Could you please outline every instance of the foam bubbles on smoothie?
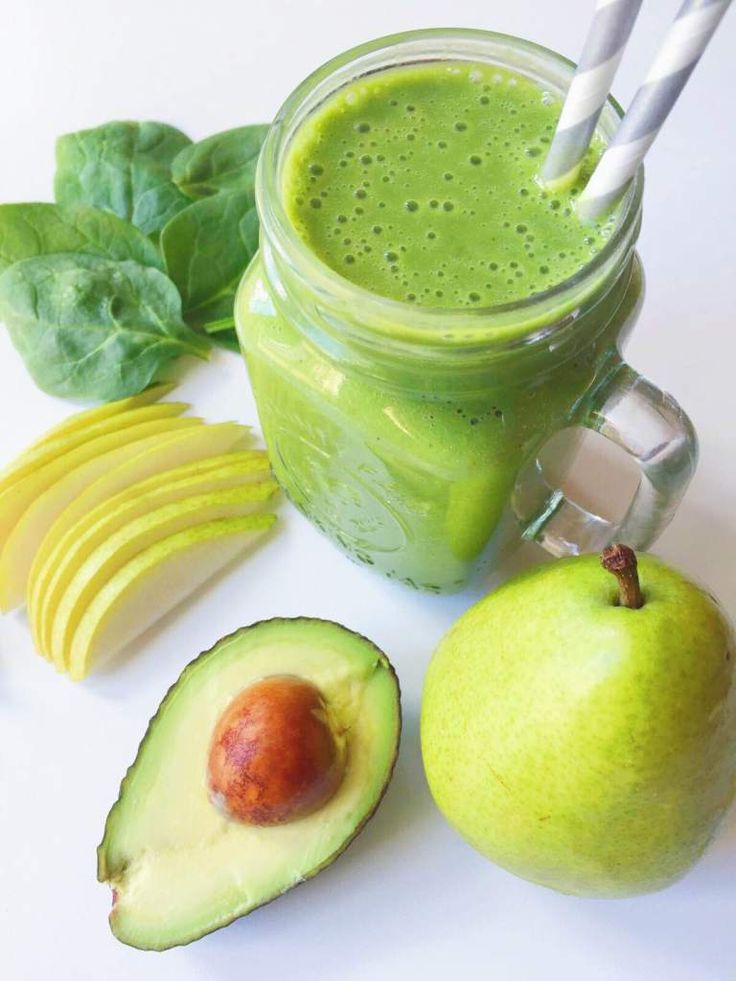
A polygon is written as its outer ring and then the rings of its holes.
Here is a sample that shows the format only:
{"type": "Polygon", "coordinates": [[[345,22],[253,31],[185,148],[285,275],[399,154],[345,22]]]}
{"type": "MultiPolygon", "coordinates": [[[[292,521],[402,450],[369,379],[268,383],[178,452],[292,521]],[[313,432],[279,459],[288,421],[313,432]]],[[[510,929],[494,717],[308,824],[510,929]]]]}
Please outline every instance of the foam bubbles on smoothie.
{"type": "Polygon", "coordinates": [[[373,74],[332,97],[301,126],[286,162],[284,180],[289,216],[306,242],[326,263],[351,280],[381,294],[412,303],[440,306],[476,307],[509,302],[553,286],[588,262],[603,246],[615,219],[582,229],[574,214],[574,200],[602,149],[597,144],[588,155],[578,184],[569,192],[548,195],[535,180],[559,112],[559,102],[529,80],[500,69],[458,62],[442,66],[411,66],[373,74]]]}

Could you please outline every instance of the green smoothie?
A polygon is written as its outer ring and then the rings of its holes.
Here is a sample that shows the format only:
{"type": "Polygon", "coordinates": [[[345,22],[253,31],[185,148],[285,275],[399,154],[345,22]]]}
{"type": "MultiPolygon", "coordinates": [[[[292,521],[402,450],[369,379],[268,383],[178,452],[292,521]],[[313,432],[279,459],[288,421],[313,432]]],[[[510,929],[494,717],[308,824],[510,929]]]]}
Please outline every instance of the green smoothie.
{"type": "Polygon", "coordinates": [[[589,151],[576,186],[565,192],[547,193],[536,178],[555,127],[560,106],[535,83],[517,74],[482,64],[451,62],[387,70],[347,86],[301,127],[284,166],[283,184],[289,217],[308,246],[329,266],[361,287],[393,299],[440,307],[487,306],[512,302],[544,290],[573,275],[597,253],[610,229],[610,221],[584,228],[575,216],[574,203],[603,147],[597,139],[589,151]]]}
{"type": "MultiPolygon", "coordinates": [[[[307,116],[283,150],[275,180],[289,223],[307,249],[354,286],[403,303],[389,313],[378,338],[361,327],[361,293],[356,288],[344,334],[325,294],[270,262],[254,261],[239,292],[236,319],[275,473],[293,502],[350,556],[410,585],[437,591],[458,589],[499,544],[520,468],[551,434],[569,424],[593,385],[616,359],[616,342],[630,320],[640,291],[639,267],[628,260],[579,318],[565,344],[514,344],[496,355],[491,329],[480,347],[459,350],[463,337],[442,324],[427,344],[407,344],[412,317],[429,307],[471,313],[485,326],[484,308],[519,301],[568,279],[591,261],[615,226],[617,215],[590,227],[578,222],[573,203],[603,146],[595,139],[577,185],[564,193],[547,193],[535,180],[561,109],[560,102],[528,77],[492,66],[460,61],[428,63],[379,71],[343,87],[307,116]]],[[[262,233],[266,250],[276,233],[265,218],[262,233]]],[[[543,315],[554,321],[568,309],[543,315]]]]}

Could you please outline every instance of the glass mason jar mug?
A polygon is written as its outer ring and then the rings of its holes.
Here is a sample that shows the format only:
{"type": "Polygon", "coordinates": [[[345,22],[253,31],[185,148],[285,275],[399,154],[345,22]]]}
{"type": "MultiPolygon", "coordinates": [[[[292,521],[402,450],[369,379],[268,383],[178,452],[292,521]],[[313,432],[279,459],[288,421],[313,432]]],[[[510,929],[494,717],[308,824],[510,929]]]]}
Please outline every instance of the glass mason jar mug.
{"type": "MultiPolygon", "coordinates": [[[[266,140],[256,177],[261,230],[261,251],[244,275],[236,303],[236,320],[275,474],[294,504],[350,556],[410,585],[437,591],[460,588],[480,565],[494,561],[511,522],[517,540],[533,539],[558,556],[599,549],[614,539],[646,548],[668,524],[694,470],[697,451],[693,428],[677,404],[624,363],[619,350],[639,311],[642,293],[642,272],[634,250],[641,219],[642,173],[637,176],[623,204],[620,221],[602,249],[576,276],[522,301],[484,309],[425,308],[376,295],[344,279],[310,251],[288,220],[281,183],[283,161],[298,127],[327,97],[358,77],[393,66],[446,59],[491,63],[525,74],[555,93],[565,91],[573,65],[555,53],[519,39],[480,31],[441,30],[414,32],[375,41],[343,54],[314,73],[287,99],[266,140]],[[548,483],[538,457],[542,447],[557,431],[575,426],[596,430],[625,449],[639,464],[641,481],[623,519],[615,524],[585,510],[548,483]]],[[[604,136],[613,132],[621,111],[610,101],[600,120],[604,136]]]]}

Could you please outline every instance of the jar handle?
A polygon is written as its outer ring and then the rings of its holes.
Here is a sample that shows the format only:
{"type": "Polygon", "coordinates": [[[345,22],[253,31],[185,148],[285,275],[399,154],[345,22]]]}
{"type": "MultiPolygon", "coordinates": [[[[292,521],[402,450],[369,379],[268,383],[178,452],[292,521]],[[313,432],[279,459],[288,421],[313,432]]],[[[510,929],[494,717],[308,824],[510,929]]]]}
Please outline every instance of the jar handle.
{"type": "Polygon", "coordinates": [[[660,390],[626,364],[619,360],[607,377],[584,398],[573,424],[598,432],[622,448],[637,462],[640,472],[638,487],[623,518],[618,522],[612,522],[588,511],[565,496],[562,489],[549,486],[539,459],[532,460],[520,474],[513,497],[514,512],[524,528],[523,537],[535,541],[556,556],[598,551],[614,541],[620,541],[635,548],[645,549],[655,541],[671,520],[695,471],[698,453],[697,438],[691,421],[673,398],[660,390]]]}

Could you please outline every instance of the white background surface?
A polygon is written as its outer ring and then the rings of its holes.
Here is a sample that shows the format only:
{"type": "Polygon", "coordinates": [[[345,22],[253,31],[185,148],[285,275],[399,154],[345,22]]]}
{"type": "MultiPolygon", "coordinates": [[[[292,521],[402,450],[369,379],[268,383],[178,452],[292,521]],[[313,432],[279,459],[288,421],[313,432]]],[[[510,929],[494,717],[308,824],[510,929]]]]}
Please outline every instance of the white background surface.
{"type": "MultiPolygon", "coordinates": [[[[736,978],[736,819],[732,818],[710,853],[684,881],[661,894],[629,901],[601,902],[563,897],[516,879],[478,857],[446,826],[431,802],[421,773],[417,722],[423,669],[438,638],[475,595],[439,599],[406,591],[345,560],[285,505],[281,532],[272,544],[144,638],[134,658],[75,687],[33,654],[23,613],[0,622],[0,976],[7,981],[142,981],[249,978],[253,981],[346,981],[447,978],[510,981],[725,981],[736,978]],[[241,624],[272,616],[300,614],[334,618],[372,637],[395,661],[404,689],[405,735],[396,776],[380,812],[343,858],[317,879],[249,917],[190,947],[159,955],[129,950],[107,932],[108,890],[95,882],[95,849],[108,808],[160,696],[192,657],[241,624]]],[[[268,119],[295,84],[326,58],[369,37],[421,26],[475,26],[522,34],[575,58],[592,5],[588,0],[484,0],[372,0],[364,4],[333,0],[209,0],[204,4],[151,0],[5,0],[0,68],[0,201],[50,198],[54,139],[63,132],[122,117],[172,121],[196,139],[227,127],[268,119]]],[[[734,174],[736,170],[733,61],[736,23],[727,19],[651,155],[641,251],[648,275],[649,298],[628,352],[632,364],[674,393],[691,414],[702,440],[701,466],[681,511],[656,548],[660,554],[706,582],[736,615],[736,441],[734,437],[734,174]]],[[[72,409],[36,391],[4,333],[0,332],[0,464],[72,409]]],[[[179,394],[209,419],[257,420],[240,359],[224,353],[189,372],[179,394]]],[[[614,92],[627,103],[678,1],[648,0],[614,92]]]]}

